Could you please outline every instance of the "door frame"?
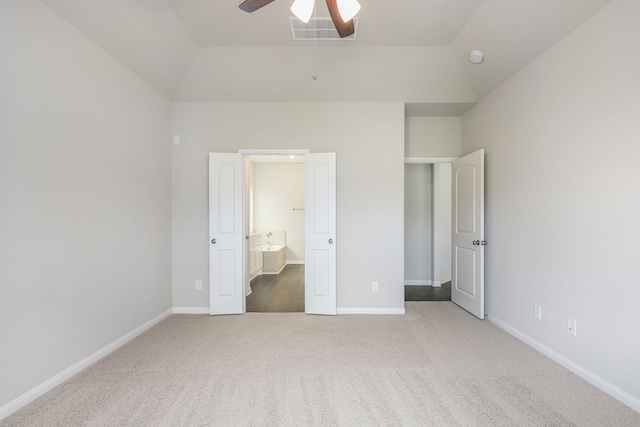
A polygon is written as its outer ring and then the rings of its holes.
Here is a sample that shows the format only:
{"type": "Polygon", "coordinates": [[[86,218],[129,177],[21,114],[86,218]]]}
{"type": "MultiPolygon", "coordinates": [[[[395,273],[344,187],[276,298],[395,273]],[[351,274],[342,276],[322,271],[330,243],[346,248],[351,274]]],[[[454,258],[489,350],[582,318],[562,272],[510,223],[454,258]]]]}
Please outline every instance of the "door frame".
{"type": "MultiPolygon", "coordinates": [[[[437,234],[442,220],[437,212],[439,208],[437,195],[438,189],[438,184],[435,180],[436,174],[434,168],[434,177],[433,212],[432,224],[433,228],[432,251],[432,274],[431,287],[441,287],[442,284],[440,280],[440,251],[436,244],[439,240],[437,234]]],[[[440,164],[450,164],[460,157],[404,157],[404,164],[433,164],[435,169],[440,164]]]]}

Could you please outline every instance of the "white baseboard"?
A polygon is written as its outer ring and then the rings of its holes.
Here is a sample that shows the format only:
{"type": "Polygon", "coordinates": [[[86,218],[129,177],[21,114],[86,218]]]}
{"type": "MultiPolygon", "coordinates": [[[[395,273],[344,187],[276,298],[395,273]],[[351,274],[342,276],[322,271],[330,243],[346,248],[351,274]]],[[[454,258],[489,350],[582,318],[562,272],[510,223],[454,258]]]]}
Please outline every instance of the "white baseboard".
{"type": "MultiPolygon", "coordinates": [[[[375,308],[337,308],[337,314],[405,314],[405,309],[375,308]]],[[[209,314],[210,312],[208,307],[173,307],[173,314],[209,314]]]]}
{"type": "Polygon", "coordinates": [[[263,269],[262,274],[263,275],[277,275],[281,273],[284,269],[286,266],[286,262],[280,269],[278,272],[265,272],[263,269]]]}
{"type": "Polygon", "coordinates": [[[432,286],[432,280],[405,280],[404,283],[405,286],[432,286]]]}
{"type": "Polygon", "coordinates": [[[252,275],[250,275],[250,279],[249,279],[250,281],[259,276],[262,274],[262,269],[260,269],[252,275]]]}
{"type": "Polygon", "coordinates": [[[288,260],[287,259],[286,264],[290,264],[303,265],[305,264],[305,260],[288,260]]]}
{"type": "Polygon", "coordinates": [[[441,281],[423,280],[405,280],[404,283],[405,286],[424,286],[441,287],[443,282],[450,281],[445,279],[441,281]]]}
{"type": "Polygon", "coordinates": [[[176,314],[210,314],[210,308],[208,307],[174,307],[173,309],[173,313],[176,314]]]}
{"type": "MultiPolygon", "coordinates": [[[[383,308],[337,308],[337,314],[405,314],[405,309],[403,308],[399,309],[383,308]]],[[[173,307],[173,314],[209,314],[210,312],[209,307],[173,307]]]]}
{"type": "Polygon", "coordinates": [[[561,365],[607,394],[640,413],[640,400],[595,374],[579,365],[536,340],[502,321],[490,315],[486,315],[488,320],[507,332],[561,365]]]}
{"type": "Polygon", "coordinates": [[[405,286],[431,286],[435,288],[439,288],[442,287],[442,282],[435,281],[431,280],[405,280],[404,283],[405,286]]]}
{"type": "Polygon", "coordinates": [[[149,329],[172,314],[172,310],[170,309],[159,315],[116,340],[82,360],[78,362],[8,403],[0,408],[0,420],[4,419],[18,410],[54,388],[73,376],[102,359],[125,344],[149,329]]]}
{"type": "Polygon", "coordinates": [[[337,308],[337,314],[405,314],[405,308],[337,308]]]}

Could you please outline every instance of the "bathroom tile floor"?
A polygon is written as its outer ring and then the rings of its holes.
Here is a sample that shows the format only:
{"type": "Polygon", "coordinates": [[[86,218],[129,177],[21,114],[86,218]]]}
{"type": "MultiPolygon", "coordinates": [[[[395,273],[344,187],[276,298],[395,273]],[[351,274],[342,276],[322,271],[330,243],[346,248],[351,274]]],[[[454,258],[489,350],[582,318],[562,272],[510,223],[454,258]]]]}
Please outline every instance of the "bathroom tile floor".
{"type": "Polygon", "coordinates": [[[304,312],[304,265],[289,264],[278,274],[264,274],[255,278],[251,282],[252,293],[246,299],[246,312],[304,312]]]}

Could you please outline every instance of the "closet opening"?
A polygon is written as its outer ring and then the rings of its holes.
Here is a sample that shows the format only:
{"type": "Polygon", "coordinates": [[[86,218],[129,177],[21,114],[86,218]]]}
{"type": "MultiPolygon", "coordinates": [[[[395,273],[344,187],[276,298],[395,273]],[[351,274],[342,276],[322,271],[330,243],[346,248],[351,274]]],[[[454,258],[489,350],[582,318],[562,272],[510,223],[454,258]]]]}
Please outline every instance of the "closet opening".
{"type": "Polygon", "coordinates": [[[451,301],[451,159],[447,158],[407,158],[405,164],[405,301],[451,301]]]}

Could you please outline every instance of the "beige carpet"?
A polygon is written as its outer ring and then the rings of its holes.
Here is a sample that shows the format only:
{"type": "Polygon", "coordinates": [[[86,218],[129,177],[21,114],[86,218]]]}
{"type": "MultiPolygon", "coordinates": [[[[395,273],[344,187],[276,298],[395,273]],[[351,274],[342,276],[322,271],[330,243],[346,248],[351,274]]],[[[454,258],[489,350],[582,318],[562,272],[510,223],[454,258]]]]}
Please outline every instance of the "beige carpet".
{"type": "Polygon", "coordinates": [[[142,336],[1,422],[2,426],[464,426],[640,426],[640,414],[619,403],[488,322],[478,320],[449,302],[408,302],[406,315],[345,315],[333,317],[309,316],[297,313],[271,314],[249,313],[241,316],[173,315],[142,336]]]}

